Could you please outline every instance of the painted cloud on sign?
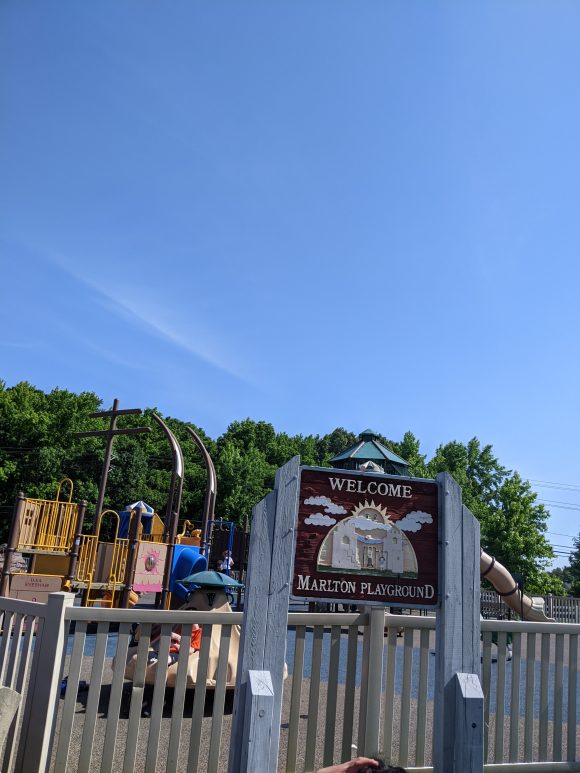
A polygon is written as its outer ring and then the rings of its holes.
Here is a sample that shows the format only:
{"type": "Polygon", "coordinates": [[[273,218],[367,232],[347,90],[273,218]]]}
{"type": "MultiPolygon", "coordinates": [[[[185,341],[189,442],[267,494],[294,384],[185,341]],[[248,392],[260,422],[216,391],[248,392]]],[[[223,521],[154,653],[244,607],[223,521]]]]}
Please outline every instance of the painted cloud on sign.
{"type": "Polygon", "coordinates": [[[354,526],[362,531],[375,531],[375,530],[388,532],[392,529],[392,525],[389,523],[384,523],[371,520],[363,516],[356,516],[351,521],[354,526]]]}
{"type": "Polygon", "coordinates": [[[420,530],[424,524],[430,524],[434,521],[432,517],[429,513],[422,511],[412,511],[399,521],[396,524],[399,529],[410,532],[416,532],[420,530]]]}
{"type": "Polygon", "coordinates": [[[321,513],[314,513],[306,518],[304,522],[305,524],[310,525],[323,526],[328,527],[335,524],[336,520],[328,515],[321,513]]]}
{"type": "Polygon", "coordinates": [[[325,513],[340,514],[346,514],[347,510],[343,507],[334,503],[328,497],[322,496],[313,496],[303,501],[305,505],[318,505],[324,507],[325,513]]]}

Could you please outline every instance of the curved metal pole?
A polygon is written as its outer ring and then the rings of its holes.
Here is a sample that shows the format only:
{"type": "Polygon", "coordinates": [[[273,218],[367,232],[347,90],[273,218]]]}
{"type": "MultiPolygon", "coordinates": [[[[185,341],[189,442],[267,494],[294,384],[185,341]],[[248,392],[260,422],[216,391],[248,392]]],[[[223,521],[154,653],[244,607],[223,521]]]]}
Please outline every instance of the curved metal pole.
{"type": "Polygon", "coordinates": [[[169,589],[173,559],[175,541],[177,532],[184,475],[184,459],[182,450],[175,436],[164,421],[153,411],[152,416],[164,432],[172,450],[172,474],[165,520],[164,539],[167,549],[161,596],[158,608],[166,609],[169,598],[169,589]]]}
{"type": "Polygon", "coordinates": [[[211,539],[211,523],[214,519],[214,514],[217,491],[217,477],[214,465],[210,455],[198,434],[190,427],[186,425],[186,429],[191,436],[203,457],[207,472],[207,480],[202,519],[202,524],[200,544],[200,553],[205,554],[208,541],[211,539]],[[206,534],[209,522],[210,526],[210,533],[206,534]]]}

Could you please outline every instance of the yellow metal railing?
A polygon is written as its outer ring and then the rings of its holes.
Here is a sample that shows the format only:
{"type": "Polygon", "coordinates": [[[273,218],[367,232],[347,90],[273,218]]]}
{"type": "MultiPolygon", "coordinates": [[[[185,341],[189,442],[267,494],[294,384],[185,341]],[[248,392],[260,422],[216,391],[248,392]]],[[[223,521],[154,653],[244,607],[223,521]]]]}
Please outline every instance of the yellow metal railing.
{"type": "Polygon", "coordinates": [[[139,542],[143,542],[164,543],[163,534],[146,534],[140,533],[139,538],[139,542]]]}
{"type": "Polygon", "coordinates": [[[125,574],[125,569],[127,561],[128,547],[128,539],[120,538],[115,540],[115,546],[113,552],[113,556],[110,574],[112,578],[124,578],[125,574]]]}
{"type": "Polygon", "coordinates": [[[103,606],[113,606],[118,585],[124,577],[128,551],[128,539],[118,538],[119,520],[119,514],[112,510],[106,510],[100,516],[96,535],[82,535],[80,544],[76,575],[76,580],[87,584],[87,591],[85,595],[85,605],[92,605],[97,603],[103,606]],[[106,587],[99,583],[99,593],[105,592],[103,597],[96,598],[91,596],[91,589],[95,580],[96,565],[98,558],[100,545],[113,545],[111,564],[107,572],[106,587]],[[113,540],[109,543],[98,540],[101,529],[102,519],[106,516],[114,516],[115,524],[113,532],[113,540]]]}
{"type": "Polygon", "coordinates": [[[56,500],[25,499],[17,547],[17,551],[40,550],[65,553],[69,552],[74,535],[77,509],[76,503],[56,500]]]}
{"type": "Polygon", "coordinates": [[[97,556],[98,544],[98,536],[94,535],[81,535],[81,539],[79,551],[79,556],[76,571],[76,575],[75,579],[80,582],[91,583],[94,574],[97,556]]]}

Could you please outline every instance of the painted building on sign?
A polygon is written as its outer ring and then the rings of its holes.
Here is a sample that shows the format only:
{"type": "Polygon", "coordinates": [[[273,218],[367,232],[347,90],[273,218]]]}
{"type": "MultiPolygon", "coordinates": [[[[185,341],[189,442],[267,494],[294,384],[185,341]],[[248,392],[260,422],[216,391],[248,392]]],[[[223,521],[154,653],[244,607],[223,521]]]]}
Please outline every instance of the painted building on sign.
{"type": "Polygon", "coordinates": [[[410,577],[417,577],[417,560],[414,549],[405,534],[389,518],[385,509],[378,506],[373,502],[360,505],[354,509],[353,515],[341,521],[329,531],[322,544],[318,556],[317,567],[319,571],[334,570],[377,573],[394,576],[403,575],[410,577]]]}

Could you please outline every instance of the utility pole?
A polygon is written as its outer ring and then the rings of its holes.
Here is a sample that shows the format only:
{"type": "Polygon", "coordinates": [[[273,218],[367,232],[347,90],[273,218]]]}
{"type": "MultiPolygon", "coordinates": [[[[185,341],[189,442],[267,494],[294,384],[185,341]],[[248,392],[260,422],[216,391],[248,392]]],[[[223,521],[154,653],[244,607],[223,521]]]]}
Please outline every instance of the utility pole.
{"type": "Polygon", "coordinates": [[[110,464],[114,437],[117,435],[127,435],[138,434],[151,431],[151,427],[138,427],[123,429],[117,429],[116,426],[117,417],[125,415],[142,415],[142,409],[128,409],[118,410],[119,403],[118,399],[114,399],[112,410],[97,412],[90,414],[90,418],[101,418],[110,417],[110,422],[109,429],[100,431],[89,431],[75,433],[79,437],[106,437],[105,455],[99,485],[98,496],[95,513],[95,518],[92,531],[93,536],[98,533],[99,521],[100,515],[102,511],[110,464]]]}

